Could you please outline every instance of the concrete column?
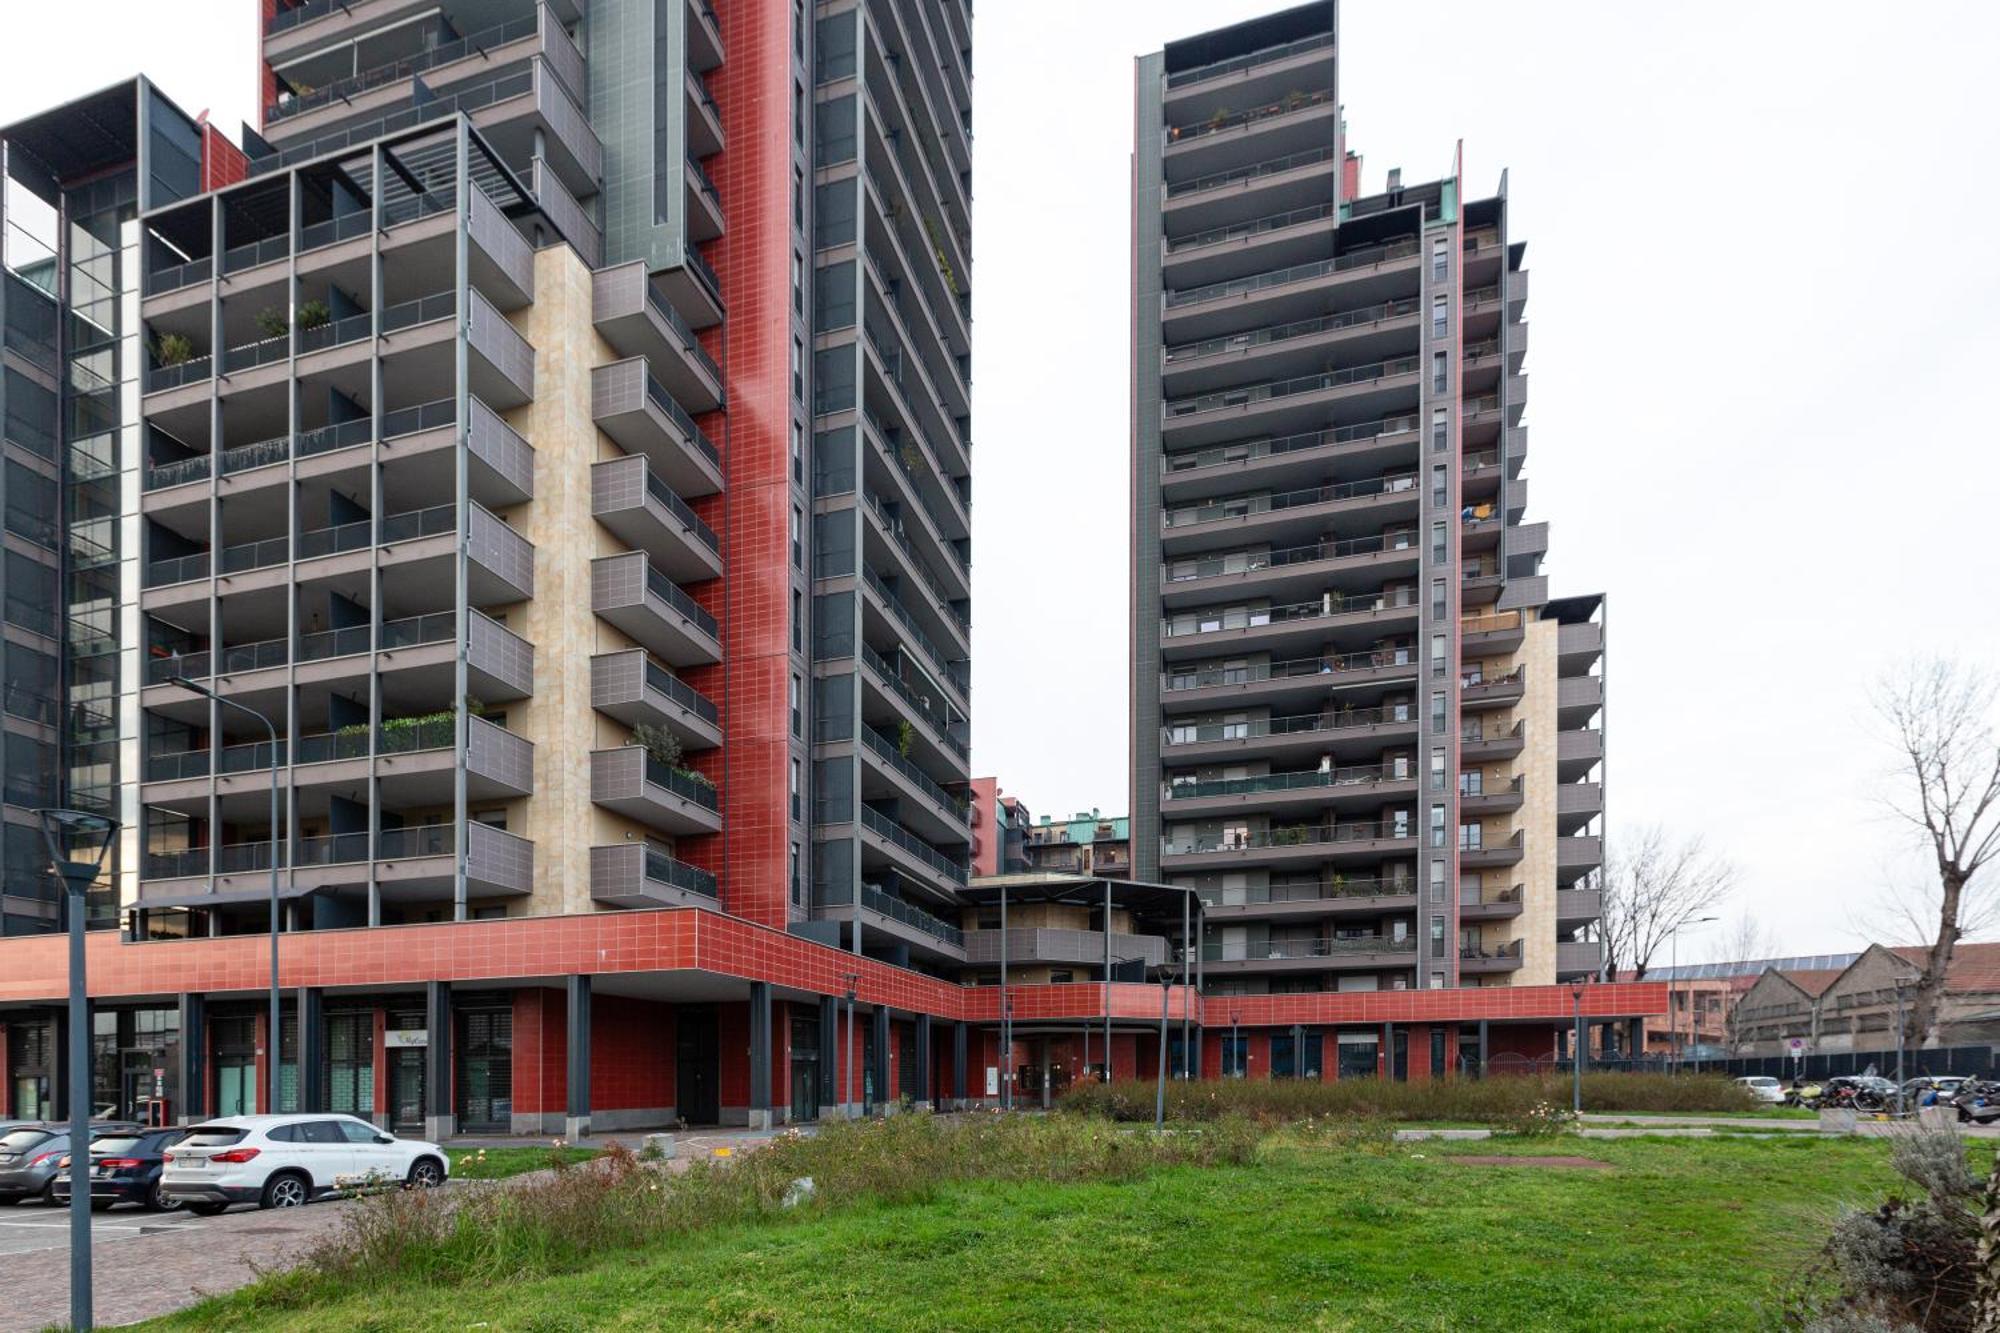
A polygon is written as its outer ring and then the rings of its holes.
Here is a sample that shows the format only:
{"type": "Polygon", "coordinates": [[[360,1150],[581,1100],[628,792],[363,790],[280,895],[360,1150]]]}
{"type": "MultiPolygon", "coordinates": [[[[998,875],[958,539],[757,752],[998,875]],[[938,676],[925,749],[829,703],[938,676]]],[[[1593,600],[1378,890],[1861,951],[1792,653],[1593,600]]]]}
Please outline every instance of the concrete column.
{"type": "Polygon", "coordinates": [[[1382,1029],[1381,1041],[1383,1062],[1382,1067],[1384,1081],[1393,1081],[1397,1078],[1394,1061],[1394,1023],[1384,1022],[1382,1029]]]}
{"type": "Polygon", "coordinates": [[[588,974],[571,976],[566,979],[566,1102],[563,1137],[572,1143],[582,1140],[591,1134],[591,1100],[592,980],[588,974]]]}
{"type": "Polygon", "coordinates": [[[177,1064],[178,1104],[169,1108],[171,1117],[182,1123],[193,1123],[209,1115],[206,1059],[205,996],[198,993],[184,993],[179,998],[180,1050],[177,1064]]]}
{"type": "Polygon", "coordinates": [[[1478,1021],[1478,1075],[1482,1078],[1487,1076],[1489,1060],[1489,1022],[1485,1018],[1478,1021]]]}
{"type": "Polygon", "coordinates": [[[954,1109],[964,1109],[969,1099],[967,1082],[968,1070],[968,1025],[962,1021],[955,1021],[953,1026],[952,1079],[954,1109]]]}
{"type": "Polygon", "coordinates": [[[454,1103],[452,1092],[454,1060],[452,1051],[454,1034],[450,983],[430,981],[425,987],[427,1042],[425,1057],[425,1138],[440,1142],[456,1133],[454,1103]]]}
{"type": "Polygon", "coordinates": [[[1642,1018],[1635,1017],[1628,1020],[1627,1051],[1632,1059],[1642,1059],[1646,1054],[1644,1043],[1644,1022],[1642,1018]]]}
{"type": "MultiPolygon", "coordinates": [[[[323,991],[314,987],[299,987],[295,993],[294,1015],[296,1034],[298,1108],[301,1113],[324,1112],[327,1108],[327,1093],[322,1075],[325,1025],[323,991]]],[[[279,1050],[282,1059],[282,1043],[280,1039],[279,1050]]]]}
{"type": "Polygon", "coordinates": [[[932,1017],[928,1014],[918,1014],[916,1021],[916,1059],[915,1082],[918,1089],[917,1099],[920,1106],[927,1108],[932,1107],[932,1052],[933,1028],[932,1017]]]}
{"type": "Polygon", "coordinates": [[[874,1009],[872,1020],[874,1035],[875,1056],[873,1073],[878,1104],[886,1108],[894,1104],[897,1096],[890,1082],[891,1013],[887,1005],[879,1005],[874,1009]]]}
{"type": "Polygon", "coordinates": [[[754,1130],[770,1129],[773,1123],[771,1077],[772,1043],[772,1014],[770,984],[765,981],[752,981],[750,985],[749,1018],[750,1052],[750,1105],[747,1125],[754,1130]]]}
{"type": "Polygon", "coordinates": [[[827,996],[821,998],[819,1019],[821,1056],[820,1065],[820,1098],[823,1118],[830,1111],[836,1119],[841,1114],[839,1089],[837,1079],[842,1067],[840,1042],[839,1001],[837,997],[827,996]]]}

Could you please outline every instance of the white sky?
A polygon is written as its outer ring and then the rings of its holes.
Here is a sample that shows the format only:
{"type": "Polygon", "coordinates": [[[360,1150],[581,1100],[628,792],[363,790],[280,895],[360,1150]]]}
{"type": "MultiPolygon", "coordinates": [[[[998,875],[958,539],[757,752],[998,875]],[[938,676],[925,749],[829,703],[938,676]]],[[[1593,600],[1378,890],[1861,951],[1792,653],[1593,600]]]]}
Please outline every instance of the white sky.
{"type": "MultiPolygon", "coordinates": [[[[1343,6],[1342,101],[1370,191],[1394,165],[1414,182],[1444,173],[1462,136],[1471,195],[1487,194],[1508,167],[1515,237],[1529,242],[1529,520],[1550,519],[1552,591],[1611,593],[1607,798],[1612,830],[1648,819],[1703,833],[1743,869],[1742,898],[1791,953],[1851,946],[1853,917],[1886,876],[1910,870],[1907,846],[1871,803],[1886,756],[1868,732],[1865,683],[1898,654],[1929,649],[2000,663],[1997,434],[1988,421],[2000,247],[1992,236],[2000,130],[1986,91],[2000,37],[2000,6],[1815,4],[1349,3],[1343,6]]],[[[1040,813],[1126,809],[1131,60],[1171,39],[1282,7],[1278,0],[979,0],[976,21],[975,764],[1040,813]]],[[[84,0],[64,5],[8,4],[0,67],[0,124],[144,70],[186,107],[230,130],[254,115],[256,34],[251,0],[84,0]]]]}

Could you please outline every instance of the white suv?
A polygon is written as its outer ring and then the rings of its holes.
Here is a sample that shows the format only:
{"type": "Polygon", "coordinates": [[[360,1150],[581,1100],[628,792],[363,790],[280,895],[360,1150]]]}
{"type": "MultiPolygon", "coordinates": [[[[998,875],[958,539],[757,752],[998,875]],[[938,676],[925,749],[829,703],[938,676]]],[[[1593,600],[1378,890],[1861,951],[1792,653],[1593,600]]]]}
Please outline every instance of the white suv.
{"type": "Polygon", "coordinates": [[[263,1208],[299,1206],[315,1198],[370,1185],[397,1182],[416,1187],[440,1186],[447,1178],[447,1154],[437,1144],[397,1138],[360,1119],[347,1115],[296,1114],[222,1117],[195,1125],[166,1153],[160,1191],[174,1204],[184,1204],[197,1215],[213,1215],[236,1203],[256,1203],[263,1208]]]}

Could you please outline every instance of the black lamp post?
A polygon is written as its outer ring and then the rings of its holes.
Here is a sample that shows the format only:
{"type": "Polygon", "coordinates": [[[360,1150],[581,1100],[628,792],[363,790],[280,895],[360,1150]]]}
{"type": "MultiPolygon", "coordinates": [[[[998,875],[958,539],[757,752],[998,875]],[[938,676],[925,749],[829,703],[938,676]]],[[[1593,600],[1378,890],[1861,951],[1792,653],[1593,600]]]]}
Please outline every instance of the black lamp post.
{"type": "Polygon", "coordinates": [[[280,889],[280,862],[281,858],[279,778],[280,759],[276,726],[270,717],[256,709],[224,697],[186,677],[176,675],[168,682],[223,707],[235,710],[261,723],[268,733],[271,749],[271,777],[269,790],[270,854],[269,883],[269,1029],[263,1104],[265,1114],[277,1112],[277,1085],[282,1052],[281,999],[279,980],[280,889]]]}
{"type": "Polygon", "coordinates": [[[96,881],[119,825],[103,815],[60,809],[38,811],[53,870],[63,880],[67,893],[69,960],[69,1149],[71,1192],[70,1285],[71,1303],[70,1328],[85,1333],[93,1327],[89,1137],[92,1106],[91,1028],[87,998],[85,937],[88,891],[96,881]]]}
{"type": "Polygon", "coordinates": [[[1573,1114],[1581,1119],[1581,1074],[1585,1055],[1586,1041],[1581,1010],[1581,1003],[1586,981],[1581,979],[1571,983],[1574,1011],[1573,1093],[1573,1114]]]}
{"type": "Polygon", "coordinates": [[[851,1078],[852,1048],[854,1035],[855,1005],[860,973],[848,973],[843,976],[847,1009],[846,1042],[837,1058],[836,1077],[838,1084],[836,1095],[837,1105],[836,1110],[844,1119],[847,1114],[840,1099],[849,1093],[849,1089],[846,1085],[851,1078]]]}

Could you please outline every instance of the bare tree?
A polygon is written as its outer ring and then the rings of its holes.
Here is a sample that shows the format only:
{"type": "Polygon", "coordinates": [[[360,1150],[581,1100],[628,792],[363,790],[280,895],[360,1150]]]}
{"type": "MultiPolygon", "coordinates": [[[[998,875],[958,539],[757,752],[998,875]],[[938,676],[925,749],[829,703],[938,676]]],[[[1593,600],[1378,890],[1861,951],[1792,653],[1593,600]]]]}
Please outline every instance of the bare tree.
{"type": "Polygon", "coordinates": [[[1657,952],[1680,927],[1723,902],[1733,888],[1736,870],[1730,863],[1707,852],[1700,836],[1672,836],[1659,826],[1647,826],[1626,839],[1607,856],[1602,875],[1603,890],[1601,928],[1606,975],[1615,978],[1622,967],[1631,969],[1634,980],[1643,979],[1657,952]]]}
{"type": "Polygon", "coordinates": [[[1766,960],[1776,956],[1777,948],[1773,934],[1746,908],[1729,923],[1718,962],[1740,962],[1766,960]]]}
{"type": "Polygon", "coordinates": [[[1894,745],[1896,788],[1887,803],[1934,862],[1936,907],[1920,938],[1928,938],[1926,958],[1905,1023],[1905,1041],[1921,1045],[1935,1036],[1939,1004],[1953,951],[1979,910],[1975,882],[2000,850],[2000,741],[1996,741],[1992,722],[2000,696],[2000,680],[1987,670],[1942,658],[1912,660],[1883,675],[1876,687],[1873,701],[1894,745]]]}

